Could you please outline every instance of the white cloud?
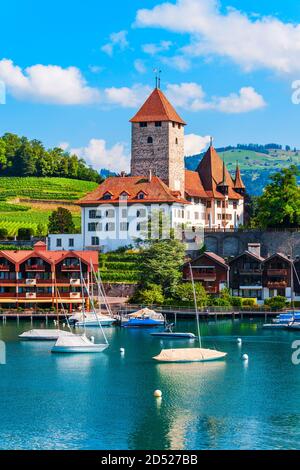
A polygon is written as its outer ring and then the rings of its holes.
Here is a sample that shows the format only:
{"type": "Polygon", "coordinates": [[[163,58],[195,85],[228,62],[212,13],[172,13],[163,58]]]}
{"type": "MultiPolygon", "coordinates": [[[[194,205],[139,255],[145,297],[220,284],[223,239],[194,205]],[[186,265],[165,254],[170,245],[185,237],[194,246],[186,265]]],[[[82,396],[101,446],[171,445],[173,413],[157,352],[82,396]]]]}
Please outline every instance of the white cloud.
{"type": "Polygon", "coordinates": [[[199,154],[210,144],[210,141],[211,137],[209,136],[201,136],[194,134],[189,134],[185,136],[185,144],[184,142],[185,150],[185,155],[187,156],[191,156],[199,154]]]}
{"type": "Polygon", "coordinates": [[[240,89],[239,94],[233,93],[226,97],[217,98],[215,104],[215,108],[219,111],[226,113],[240,113],[247,112],[262,108],[266,106],[264,98],[259,94],[251,87],[244,87],[240,89]]]}
{"type": "Polygon", "coordinates": [[[143,60],[138,59],[134,61],[134,66],[137,72],[141,74],[145,74],[147,71],[147,69],[143,60]]]}
{"type": "Polygon", "coordinates": [[[121,143],[116,144],[109,149],[105,140],[92,138],[86,147],[74,148],[69,151],[74,154],[83,159],[96,170],[107,169],[113,172],[119,173],[122,171],[128,172],[130,168],[130,156],[126,148],[125,144],[121,143]]]}
{"type": "Polygon", "coordinates": [[[145,44],[142,46],[142,50],[147,54],[151,55],[155,55],[158,53],[167,51],[171,48],[172,44],[172,42],[170,41],[160,41],[160,42],[156,44],[154,43],[145,44]]]}
{"type": "Polygon", "coordinates": [[[110,88],[106,88],[104,91],[105,95],[105,99],[107,103],[112,104],[126,108],[136,108],[142,104],[150,93],[152,88],[140,84],[136,84],[131,87],[124,87],[118,88],[114,87],[110,88]]]}
{"type": "Polygon", "coordinates": [[[88,86],[86,81],[79,70],[75,67],[62,68],[56,65],[35,65],[22,70],[20,66],[15,65],[11,60],[4,59],[0,61],[0,78],[6,85],[8,92],[17,99],[27,100],[28,99],[39,102],[51,104],[75,105],[92,103],[99,101],[100,97],[99,90],[88,86]]]}
{"type": "Polygon", "coordinates": [[[286,23],[274,17],[268,16],[263,17],[251,16],[232,8],[228,8],[225,12],[221,12],[219,0],[177,0],[176,3],[165,2],[151,9],[142,9],[137,12],[136,25],[142,27],[158,27],[177,32],[191,34],[191,43],[181,51],[189,57],[215,55],[231,59],[247,71],[254,69],[265,68],[284,73],[300,72],[300,24],[286,23]]]}
{"type": "Polygon", "coordinates": [[[232,93],[226,97],[215,97],[208,99],[201,85],[191,82],[193,83],[169,84],[167,87],[166,93],[168,97],[173,104],[186,110],[191,111],[213,110],[229,114],[243,113],[253,111],[265,107],[266,103],[262,95],[258,94],[253,87],[242,87],[238,93],[232,93]]]}
{"type": "Polygon", "coordinates": [[[57,147],[63,150],[63,151],[67,151],[67,150],[70,146],[71,145],[67,142],[60,142],[57,147]]]}
{"type": "Polygon", "coordinates": [[[177,70],[184,72],[190,69],[191,65],[191,64],[190,60],[182,55],[176,55],[172,57],[161,57],[161,62],[177,70]]]}
{"type": "Polygon", "coordinates": [[[128,32],[126,31],[120,31],[118,32],[112,33],[109,38],[110,40],[108,43],[103,46],[102,46],[101,50],[105,53],[110,56],[114,56],[113,55],[115,48],[119,48],[120,50],[124,50],[129,47],[129,43],[127,39],[128,32]]]}

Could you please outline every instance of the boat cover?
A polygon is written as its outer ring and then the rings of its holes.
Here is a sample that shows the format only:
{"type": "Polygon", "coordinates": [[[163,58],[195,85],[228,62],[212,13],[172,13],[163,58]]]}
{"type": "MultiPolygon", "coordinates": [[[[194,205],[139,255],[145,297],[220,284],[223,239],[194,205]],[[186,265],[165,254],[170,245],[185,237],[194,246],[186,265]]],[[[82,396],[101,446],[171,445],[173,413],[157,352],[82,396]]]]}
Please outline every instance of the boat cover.
{"type": "Polygon", "coordinates": [[[199,348],[188,348],[184,349],[168,349],[162,350],[160,354],[152,359],[161,362],[206,362],[218,360],[225,358],[227,355],[227,353],[220,352],[215,350],[199,348]]]}

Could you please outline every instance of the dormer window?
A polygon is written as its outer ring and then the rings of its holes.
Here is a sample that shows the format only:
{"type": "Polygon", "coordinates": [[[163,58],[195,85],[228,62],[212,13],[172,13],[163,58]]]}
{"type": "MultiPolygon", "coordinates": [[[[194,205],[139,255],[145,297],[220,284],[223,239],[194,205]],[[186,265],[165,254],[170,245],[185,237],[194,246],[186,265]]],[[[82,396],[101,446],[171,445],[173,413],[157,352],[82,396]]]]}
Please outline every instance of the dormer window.
{"type": "Polygon", "coordinates": [[[147,142],[149,144],[153,144],[153,138],[152,137],[148,137],[147,142]]]}
{"type": "Polygon", "coordinates": [[[103,196],[103,199],[106,200],[111,200],[112,198],[112,194],[110,192],[106,192],[103,196]]]}
{"type": "Polygon", "coordinates": [[[162,122],[160,121],[156,121],[155,123],[155,127],[162,127],[162,122]]]}
{"type": "Polygon", "coordinates": [[[137,199],[141,200],[145,199],[145,195],[146,196],[144,192],[140,192],[137,196],[137,199]]]}
{"type": "Polygon", "coordinates": [[[120,200],[127,200],[129,195],[126,191],[120,194],[120,200]]]}

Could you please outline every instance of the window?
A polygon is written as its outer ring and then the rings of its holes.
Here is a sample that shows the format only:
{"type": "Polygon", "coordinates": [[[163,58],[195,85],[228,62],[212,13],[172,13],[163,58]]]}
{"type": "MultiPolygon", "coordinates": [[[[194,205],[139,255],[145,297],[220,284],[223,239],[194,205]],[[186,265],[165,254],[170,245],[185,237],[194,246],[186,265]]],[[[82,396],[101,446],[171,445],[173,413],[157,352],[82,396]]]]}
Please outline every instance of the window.
{"type": "Polygon", "coordinates": [[[69,246],[70,248],[74,248],[74,240],[75,239],[71,238],[69,240],[69,246]]]}
{"type": "Polygon", "coordinates": [[[99,228],[99,224],[92,222],[94,223],[89,223],[88,226],[88,231],[91,232],[96,232],[99,228]]]}
{"type": "Polygon", "coordinates": [[[140,124],[140,128],[146,128],[147,126],[147,122],[140,122],[139,126],[140,124]]]}
{"type": "Polygon", "coordinates": [[[94,246],[98,246],[100,245],[100,241],[99,237],[92,237],[91,241],[91,245],[94,246]]]}
{"type": "Polygon", "coordinates": [[[221,208],[221,201],[218,200],[217,203],[217,207],[220,208],[221,208]]]}
{"type": "Polygon", "coordinates": [[[56,247],[62,247],[62,239],[57,239],[56,242],[56,247]]]}
{"type": "Polygon", "coordinates": [[[92,219],[101,219],[102,216],[101,211],[94,210],[90,210],[89,213],[89,218],[92,219]]]}
{"type": "Polygon", "coordinates": [[[178,145],[178,138],[175,139],[175,144],[178,145]]]}
{"type": "Polygon", "coordinates": [[[123,192],[120,196],[120,200],[127,200],[128,198],[128,193],[127,192],[123,192]]]}
{"type": "Polygon", "coordinates": [[[120,225],[120,231],[124,232],[129,230],[129,223],[127,222],[121,222],[120,225]]]}
{"type": "Polygon", "coordinates": [[[234,201],[233,204],[233,209],[237,209],[238,205],[236,201],[234,201]]]}
{"type": "Polygon", "coordinates": [[[147,140],[148,145],[149,144],[152,144],[153,142],[153,138],[149,136],[147,140]]]}
{"type": "Polygon", "coordinates": [[[114,218],[115,214],[115,211],[112,209],[110,209],[106,211],[106,217],[109,218],[114,218]]]}
{"type": "Polygon", "coordinates": [[[127,218],[128,217],[128,213],[127,209],[122,209],[122,213],[120,214],[122,214],[122,218],[127,218]]]}
{"type": "Polygon", "coordinates": [[[104,194],[103,199],[106,200],[111,200],[112,199],[112,195],[111,194],[107,192],[107,193],[104,194]]]}
{"type": "Polygon", "coordinates": [[[178,124],[178,129],[181,129],[182,125],[180,124],[178,124]]]}
{"type": "Polygon", "coordinates": [[[155,123],[155,127],[162,127],[162,122],[160,121],[156,121],[155,123]]]}
{"type": "Polygon", "coordinates": [[[145,198],[145,193],[141,192],[140,192],[137,197],[140,201],[141,200],[145,198]]]}
{"type": "Polygon", "coordinates": [[[147,227],[147,224],[145,223],[138,223],[137,226],[137,232],[144,231],[146,231],[147,227]]]}
{"type": "Polygon", "coordinates": [[[177,123],[173,122],[172,123],[173,128],[175,128],[176,124],[177,123]]]}
{"type": "Polygon", "coordinates": [[[211,201],[207,201],[207,208],[211,208],[211,201]]]}
{"type": "Polygon", "coordinates": [[[195,212],[195,220],[199,220],[199,213],[197,212],[195,212]]]}
{"type": "Polygon", "coordinates": [[[110,232],[115,231],[115,223],[107,223],[105,229],[106,232],[110,232]]]}
{"type": "Polygon", "coordinates": [[[137,213],[137,218],[142,218],[146,217],[146,210],[144,209],[140,209],[142,210],[138,210],[137,213]]]}

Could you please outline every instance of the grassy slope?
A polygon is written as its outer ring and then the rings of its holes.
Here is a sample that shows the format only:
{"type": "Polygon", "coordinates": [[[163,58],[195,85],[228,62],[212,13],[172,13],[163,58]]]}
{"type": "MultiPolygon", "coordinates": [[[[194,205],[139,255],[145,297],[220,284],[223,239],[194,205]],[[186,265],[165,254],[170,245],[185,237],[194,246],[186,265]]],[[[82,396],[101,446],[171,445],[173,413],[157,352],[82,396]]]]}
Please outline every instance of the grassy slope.
{"type": "Polygon", "coordinates": [[[49,216],[53,210],[59,206],[65,206],[72,212],[76,228],[80,229],[80,210],[75,204],[76,201],[97,187],[97,183],[61,178],[14,178],[0,177],[0,228],[6,228],[11,236],[17,235],[18,228],[23,227],[31,228],[36,231],[38,224],[47,225],[49,216]]]}
{"type": "MultiPolygon", "coordinates": [[[[246,150],[236,150],[238,149],[224,152],[219,152],[220,157],[225,159],[226,164],[231,173],[234,173],[236,166],[236,162],[238,161],[241,168],[244,180],[250,194],[260,194],[267,183],[271,174],[279,170],[283,167],[287,167],[293,164],[300,166],[300,150],[299,152],[280,150],[270,150],[268,155],[262,153],[246,150]]],[[[187,166],[190,169],[195,169],[200,160],[200,156],[186,158],[187,166]]]]}

